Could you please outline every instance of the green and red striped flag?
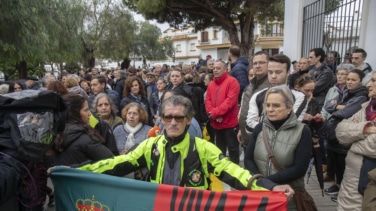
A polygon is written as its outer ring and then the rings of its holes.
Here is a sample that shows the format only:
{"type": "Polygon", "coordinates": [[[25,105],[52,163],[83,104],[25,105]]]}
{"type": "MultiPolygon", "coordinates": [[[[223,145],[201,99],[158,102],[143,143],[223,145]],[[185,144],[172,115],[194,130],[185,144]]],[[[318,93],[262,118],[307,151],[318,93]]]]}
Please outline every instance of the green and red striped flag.
{"type": "Polygon", "coordinates": [[[72,168],[56,167],[50,175],[55,189],[56,211],[76,210],[81,211],[85,210],[102,211],[149,210],[177,211],[208,210],[221,210],[225,211],[242,210],[252,210],[269,211],[276,210],[280,211],[287,210],[287,199],[283,192],[267,191],[234,191],[222,192],[204,191],[191,188],[185,188],[167,185],[162,185],[125,178],[93,173],[72,168]]]}

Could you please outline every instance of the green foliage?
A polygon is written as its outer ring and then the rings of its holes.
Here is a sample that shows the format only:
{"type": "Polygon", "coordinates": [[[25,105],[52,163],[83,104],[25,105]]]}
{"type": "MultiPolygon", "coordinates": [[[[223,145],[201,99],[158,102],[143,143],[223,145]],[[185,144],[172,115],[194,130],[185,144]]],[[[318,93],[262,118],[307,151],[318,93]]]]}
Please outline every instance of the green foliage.
{"type": "Polygon", "coordinates": [[[118,61],[123,59],[127,57],[132,49],[132,47],[135,37],[135,33],[137,29],[137,23],[134,21],[131,13],[124,9],[124,6],[120,5],[117,7],[113,8],[112,13],[107,15],[108,21],[106,28],[106,31],[100,39],[96,56],[100,58],[110,58],[118,61]]]}
{"type": "Polygon", "coordinates": [[[108,58],[116,60],[121,60],[128,57],[133,48],[133,45],[137,28],[137,23],[135,22],[131,13],[127,11],[123,4],[116,1],[108,0],[91,0],[86,2],[86,13],[84,21],[85,25],[82,36],[82,40],[86,50],[93,53],[92,58],[108,58]]]}
{"type": "Polygon", "coordinates": [[[48,37],[46,29],[43,24],[43,19],[39,14],[44,13],[43,5],[44,1],[29,0],[31,1],[21,0],[17,1],[13,0],[14,1],[5,1],[0,4],[0,26],[0,43],[2,47],[0,51],[1,56],[0,61],[11,61],[15,63],[31,57],[36,57],[43,58],[47,49],[48,37]]]}
{"type": "MultiPolygon", "coordinates": [[[[18,75],[18,71],[15,65],[12,63],[1,62],[0,65],[0,71],[3,72],[4,72],[6,81],[7,80],[14,80],[19,79],[18,75]]],[[[44,71],[43,69],[43,65],[40,63],[36,61],[31,61],[28,63],[27,74],[27,75],[42,76],[44,71]]]]}
{"type": "MultiPolygon", "coordinates": [[[[56,0],[10,0],[0,3],[0,39],[0,53],[3,57],[0,57],[0,63],[13,66],[22,62],[26,62],[31,67],[23,71],[35,70],[32,74],[36,75],[42,69],[34,68],[34,63],[52,60],[56,62],[74,60],[80,60],[79,32],[78,27],[80,25],[79,20],[82,15],[80,4],[73,0],[66,0],[62,1],[56,0]]],[[[30,74],[25,72],[22,75],[30,74]]]]}
{"type": "Polygon", "coordinates": [[[284,19],[284,4],[285,4],[284,0],[268,0],[264,1],[265,5],[263,4],[260,5],[259,10],[263,12],[257,12],[257,19],[259,22],[276,21],[283,21],[284,19]]]}
{"type": "Polygon", "coordinates": [[[253,31],[255,17],[259,22],[264,22],[270,20],[282,20],[284,16],[284,0],[232,0],[230,1],[218,0],[154,0],[122,0],[127,7],[143,14],[146,19],[154,19],[160,22],[168,22],[172,27],[179,28],[188,25],[194,25],[196,30],[201,30],[213,26],[219,26],[229,32],[231,43],[244,46],[242,54],[248,54],[249,50],[253,45],[253,31]],[[239,22],[241,40],[237,33],[237,27],[235,22],[239,22]]]}
{"type": "Polygon", "coordinates": [[[140,22],[139,25],[139,30],[137,33],[136,38],[134,42],[133,53],[136,57],[136,55],[143,57],[145,59],[153,60],[164,59],[166,58],[165,54],[161,52],[162,45],[159,41],[158,43],[158,38],[160,37],[161,33],[159,28],[153,25],[152,25],[148,22],[140,22]]]}
{"type": "Polygon", "coordinates": [[[327,15],[335,11],[338,7],[339,6],[341,5],[342,1],[343,0],[326,0],[325,3],[325,14],[327,15]]]}
{"type": "MultiPolygon", "coordinates": [[[[4,71],[8,78],[12,79],[29,75],[40,75],[43,70],[43,63],[47,62],[62,63],[67,63],[69,68],[77,68],[78,63],[91,64],[84,61],[92,61],[96,58],[105,58],[119,61],[129,57],[129,53],[135,53],[134,43],[148,43],[138,50],[139,55],[145,54],[147,58],[165,58],[165,54],[162,49],[167,49],[168,44],[157,42],[161,32],[147,26],[141,28],[144,24],[138,25],[131,14],[122,3],[117,0],[7,0],[0,3],[0,71],[4,71]],[[146,46],[151,47],[148,52],[146,46]],[[153,57],[153,52],[158,55],[153,57]]],[[[165,6],[157,1],[148,5],[158,8],[165,6]]]]}
{"type": "Polygon", "coordinates": [[[161,54],[164,54],[169,57],[173,57],[175,53],[175,51],[173,45],[173,41],[169,39],[165,38],[161,41],[162,48],[160,49],[164,52],[161,52],[161,54]]]}

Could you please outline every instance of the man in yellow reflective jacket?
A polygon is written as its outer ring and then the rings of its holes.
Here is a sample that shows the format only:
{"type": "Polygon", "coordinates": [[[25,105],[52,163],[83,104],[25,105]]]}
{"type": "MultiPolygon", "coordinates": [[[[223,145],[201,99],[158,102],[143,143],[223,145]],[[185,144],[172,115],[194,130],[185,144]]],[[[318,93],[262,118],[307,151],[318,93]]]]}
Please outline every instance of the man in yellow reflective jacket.
{"type": "Polygon", "coordinates": [[[100,173],[122,176],[146,166],[150,172],[150,181],[154,183],[165,184],[203,189],[209,189],[208,179],[211,172],[220,179],[235,188],[241,190],[275,190],[284,191],[286,196],[290,198],[294,193],[293,189],[288,185],[278,185],[267,179],[251,175],[250,172],[229,161],[215,145],[203,139],[191,137],[187,131],[194,113],[190,99],[180,96],[172,96],[163,102],[160,108],[160,115],[165,126],[165,130],[164,134],[145,140],[132,151],[127,154],[104,160],[91,164],[82,165],[79,169],[100,173]]]}

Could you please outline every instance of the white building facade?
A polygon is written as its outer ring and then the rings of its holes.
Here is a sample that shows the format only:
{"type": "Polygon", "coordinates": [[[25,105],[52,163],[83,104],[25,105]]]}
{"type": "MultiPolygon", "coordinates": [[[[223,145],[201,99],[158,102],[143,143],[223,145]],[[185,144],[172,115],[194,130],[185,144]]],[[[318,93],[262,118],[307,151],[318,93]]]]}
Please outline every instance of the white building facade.
{"type": "MultiPolygon", "coordinates": [[[[152,61],[150,64],[167,62],[171,62],[177,65],[180,64],[196,64],[200,59],[205,59],[208,54],[213,58],[211,59],[227,61],[228,59],[228,50],[231,45],[228,32],[218,27],[211,27],[201,31],[195,31],[193,26],[189,26],[181,29],[177,29],[169,28],[163,31],[161,39],[168,38],[172,40],[175,51],[174,57],[168,59],[168,61],[152,61]]],[[[255,24],[254,37],[255,35],[255,52],[262,50],[267,51],[272,55],[281,52],[283,49],[283,27],[281,22],[272,22],[265,25],[255,24]]]]}

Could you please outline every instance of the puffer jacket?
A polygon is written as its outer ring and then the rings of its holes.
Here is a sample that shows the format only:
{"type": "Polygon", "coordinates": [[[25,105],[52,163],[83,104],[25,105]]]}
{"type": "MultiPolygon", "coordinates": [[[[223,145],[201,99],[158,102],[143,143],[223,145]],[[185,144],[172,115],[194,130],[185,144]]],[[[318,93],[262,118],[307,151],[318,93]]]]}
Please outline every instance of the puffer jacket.
{"type": "Polygon", "coordinates": [[[343,179],[340,190],[338,200],[338,210],[362,210],[362,202],[363,196],[358,191],[358,185],[361,166],[362,166],[363,156],[374,158],[376,158],[376,134],[367,135],[363,133],[364,126],[371,122],[366,120],[366,108],[369,102],[361,104],[361,109],[351,117],[340,122],[336,129],[336,136],[340,143],[344,145],[351,145],[346,158],[346,166],[343,179]]]}
{"type": "Polygon", "coordinates": [[[246,123],[247,115],[249,108],[249,102],[253,94],[256,93],[261,90],[270,86],[270,82],[268,80],[267,73],[265,76],[259,79],[257,79],[257,77],[253,78],[249,85],[247,87],[244,91],[242,95],[240,111],[239,112],[239,128],[241,132],[241,138],[243,142],[243,145],[247,146],[250,140],[251,136],[246,130],[246,123]]]}
{"type": "MultiPolygon", "coordinates": [[[[350,91],[346,89],[342,92],[340,91],[338,96],[333,99],[337,100],[337,104],[333,104],[332,104],[330,99],[326,104],[325,110],[327,110],[331,115],[341,119],[345,119],[349,118],[354,114],[361,108],[361,104],[368,100],[368,91],[366,87],[361,86],[350,91]],[[345,108],[338,110],[336,108],[337,105],[345,105],[345,108]]],[[[340,144],[340,142],[328,142],[327,148],[338,153],[346,154],[349,148],[349,145],[340,144]]]]}
{"type": "Polygon", "coordinates": [[[333,87],[329,89],[325,97],[324,104],[321,110],[321,114],[325,120],[329,118],[332,115],[326,111],[325,108],[326,105],[329,100],[334,99],[343,88],[340,87],[338,83],[333,86],[333,87]]]}

